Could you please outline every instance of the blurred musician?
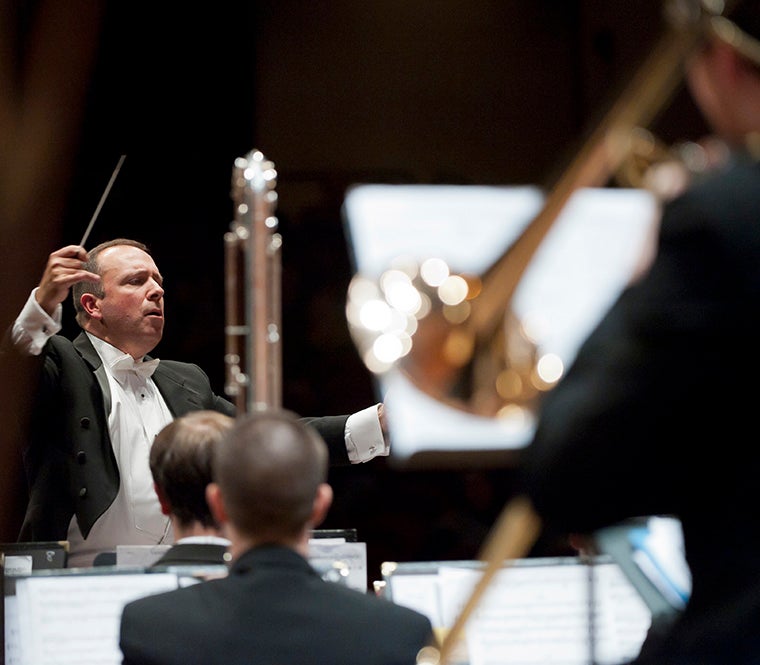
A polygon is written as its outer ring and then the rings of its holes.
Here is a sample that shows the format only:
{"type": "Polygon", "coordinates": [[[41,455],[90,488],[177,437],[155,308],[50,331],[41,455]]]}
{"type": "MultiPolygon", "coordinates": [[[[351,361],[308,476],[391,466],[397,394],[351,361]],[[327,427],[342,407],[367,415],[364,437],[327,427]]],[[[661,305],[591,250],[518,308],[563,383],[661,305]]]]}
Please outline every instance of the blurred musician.
{"type": "Polygon", "coordinates": [[[682,521],[687,559],[692,575],[692,593],[686,608],[664,635],[650,634],[635,662],[639,665],[746,665],[760,663],[760,449],[755,443],[757,393],[751,382],[760,374],[760,355],[756,352],[760,307],[760,25],[760,1],[745,0],[711,11],[707,2],[698,3],[706,29],[705,37],[685,66],[689,90],[711,127],[734,150],[727,165],[664,206],[656,258],[645,275],[627,289],[582,347],[569,373],[543,402],[539,428],[521,464],[525,490],[547,529],[557,533],[588,533],[634,516],[673,514],[682,521]]]}

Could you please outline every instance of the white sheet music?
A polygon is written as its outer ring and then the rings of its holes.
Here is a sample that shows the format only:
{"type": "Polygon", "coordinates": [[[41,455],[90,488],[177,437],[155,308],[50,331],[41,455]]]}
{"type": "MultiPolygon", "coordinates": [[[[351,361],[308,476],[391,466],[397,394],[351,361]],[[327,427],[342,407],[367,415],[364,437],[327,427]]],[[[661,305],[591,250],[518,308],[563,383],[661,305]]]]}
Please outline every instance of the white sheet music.
{"type": "Polygon", "coordinates": [[[5,597],[4,601],[5,623],[4,633],[5,645],[5,665],[22,665],[20,653],[18,615],[17,604],[15,595],[5,597]]]}
{"type": "MultiPolygon", "coordinates": [[[[585,566],[558,566],[547,569],[517,567],[500,571],[466,630],[467,648],[471,665],[548,665],[584,665],[590,662],[606,665],[623,662],[637,654],[650,623],[650,613],[615,564],[605,564],[592,567],[595,577],[594,635],[592,640],[589,618],[589,568],[585,566]]],[[[474,583],[478,573],[472,573],[474,583]]]]}
{"type": "MultiPolygon", "coordinates": [[[[495,576],[467,624],[460,659],[470,665],[587,665],[590,661],[601,665],[613,665],[633,658],[638,652],[651,622],[649,610],[616,564],[604,562],[589,566],[580,564],[507,566],[495,576]],[[592,569],[594,574],[595,603],[593,625],[589,620],[589,573],[592,569]]],[[[436,628],[450,629],[463,609],[481,573],[476,568],[448,566],[442,563],[436,574],[395,574],[390,579],[392,601],[424,612],[436,628]]]]}
{"type": "Polygon", "coordinates": [[[438,575],[424,574],[403,574],[392,577],[390,591],[393,602],[416,610],[427,616],[435,628],[441,628],[452,623],[443,621],[438,575]]]}
{"type": "Polygon", "coordinates": [[[311,565],[328,581],[336,581],[363,592],[367,592],[367,559],[366,542],[338,542],[333,539],[326,539],[318,538],[309,540],[309,548],[308,559],[311,565]]]}
{"type": "MultiPolygon", "coordinates": [[[[122,657],[118,644],[121,613],[124,603],[142,596],[177,588],[179,578],[174,574],[135,574],[69,575],[19,578],[16,583],[15,614],[11,619],[16,631],[10,635],[11,643],[6,645],[6,654],[11,654],[12,661],[5,660],[10,665],[120,665],[122,657]]],[[[10,637],[6,629],[6,641],[10,637]]]]}

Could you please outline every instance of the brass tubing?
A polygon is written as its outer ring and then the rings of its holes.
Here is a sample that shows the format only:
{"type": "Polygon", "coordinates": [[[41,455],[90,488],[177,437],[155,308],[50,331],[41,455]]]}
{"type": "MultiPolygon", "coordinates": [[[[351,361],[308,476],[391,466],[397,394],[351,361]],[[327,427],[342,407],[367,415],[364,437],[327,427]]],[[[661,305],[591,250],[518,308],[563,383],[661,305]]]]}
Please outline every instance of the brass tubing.
{"type": "Polygon", "coordinates": [[[471,315],[466,324],[477,339],[488,339],[500,324],[522,276],[534,254],[573,193],[580,188],[601,186],[607,183],[626,155],[631,132],[637,127],[647,126],[672,97],[682,80],[682,69],[686,58],[695,46],[702,32],[699,24],[686,28],[670,28],[603,119],[593,132],[551,190],[542,208],[511,247],[505,253],[484,275],[482,293],[473,301],[471,315]]]}

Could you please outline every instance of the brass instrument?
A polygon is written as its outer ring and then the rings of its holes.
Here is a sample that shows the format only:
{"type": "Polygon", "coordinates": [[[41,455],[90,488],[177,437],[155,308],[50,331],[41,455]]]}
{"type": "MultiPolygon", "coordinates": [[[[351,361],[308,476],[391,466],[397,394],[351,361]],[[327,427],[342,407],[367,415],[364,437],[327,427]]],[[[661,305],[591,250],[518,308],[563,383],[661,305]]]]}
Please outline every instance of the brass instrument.
{"type": "Polygon", "coordinates": [[[674,94],[682,79],[682,70],[685,60],[712,25],[715,16],[698,1],[676,3],[671,9],[688,10],[674,17],[669,29],[548,194],[543,207],[520,236],[483,276],[457,275],[438,258],[420,263],[394,265],[375,283],[361,275],[355,276],[348,289],[347,315],[350,331],[365,363],[377,375],[398,367],[418,388],[439,401],[472,413],[522,423],[533,421],[541,396],[559,380],[564,369],[555,354],[540,354],[530,332],[509,306],[522,276],[535,253],[572,194],[581,188],[605,186],[624,167],[630,170],[632,152],[642,146],[642,132],[674,94]]]}
{"type": "Polygon", "coordinates": [[[275,190],[277,175],[274,165],[257,149],[234,161],[231,196],[234,203],[234,218],[225,237],[225,365],[226,369],[225,392],[233,400],[240,414],[267,407],[279,407],[281,402],[281,235],[277,233],[278,223],[275,213],[277,194],[275,190]]]}
{"type": "Polygon", "coordinates": [[[646,189],[655,195],[657,199],[663,202],[673,199],[702,177],[720,168],[728,163],[730,156],[730,148],[724,141],[714,136],[705,137],[697,141],[684,141],[668,146],[647,130],[639,127],[632,130],[630,148],[613,178],[620,186],[646,189]]]}

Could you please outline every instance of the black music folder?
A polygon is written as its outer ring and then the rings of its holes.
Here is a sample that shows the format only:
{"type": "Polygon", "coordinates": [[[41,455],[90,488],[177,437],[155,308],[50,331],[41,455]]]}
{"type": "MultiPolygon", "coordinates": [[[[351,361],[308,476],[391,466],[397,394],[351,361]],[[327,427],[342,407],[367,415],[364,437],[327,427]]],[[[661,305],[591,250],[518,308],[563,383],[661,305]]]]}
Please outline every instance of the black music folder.
{"type": "Polygon", "coordinates": [[[310,534],[310,539],[332,539],[341,540],[344,542],[357,542],[357,529],[353,528],[338,528],[336,529],[320,529],[312,530],[310,534]]]}
{"type": "Polygon", "coordinates": [[[65,568],[68,554],[68,541],[44,541],[42,542],[24,542],[0,543],[0,556],[5,574],[24,574],[36,570],[65,568]]]}

